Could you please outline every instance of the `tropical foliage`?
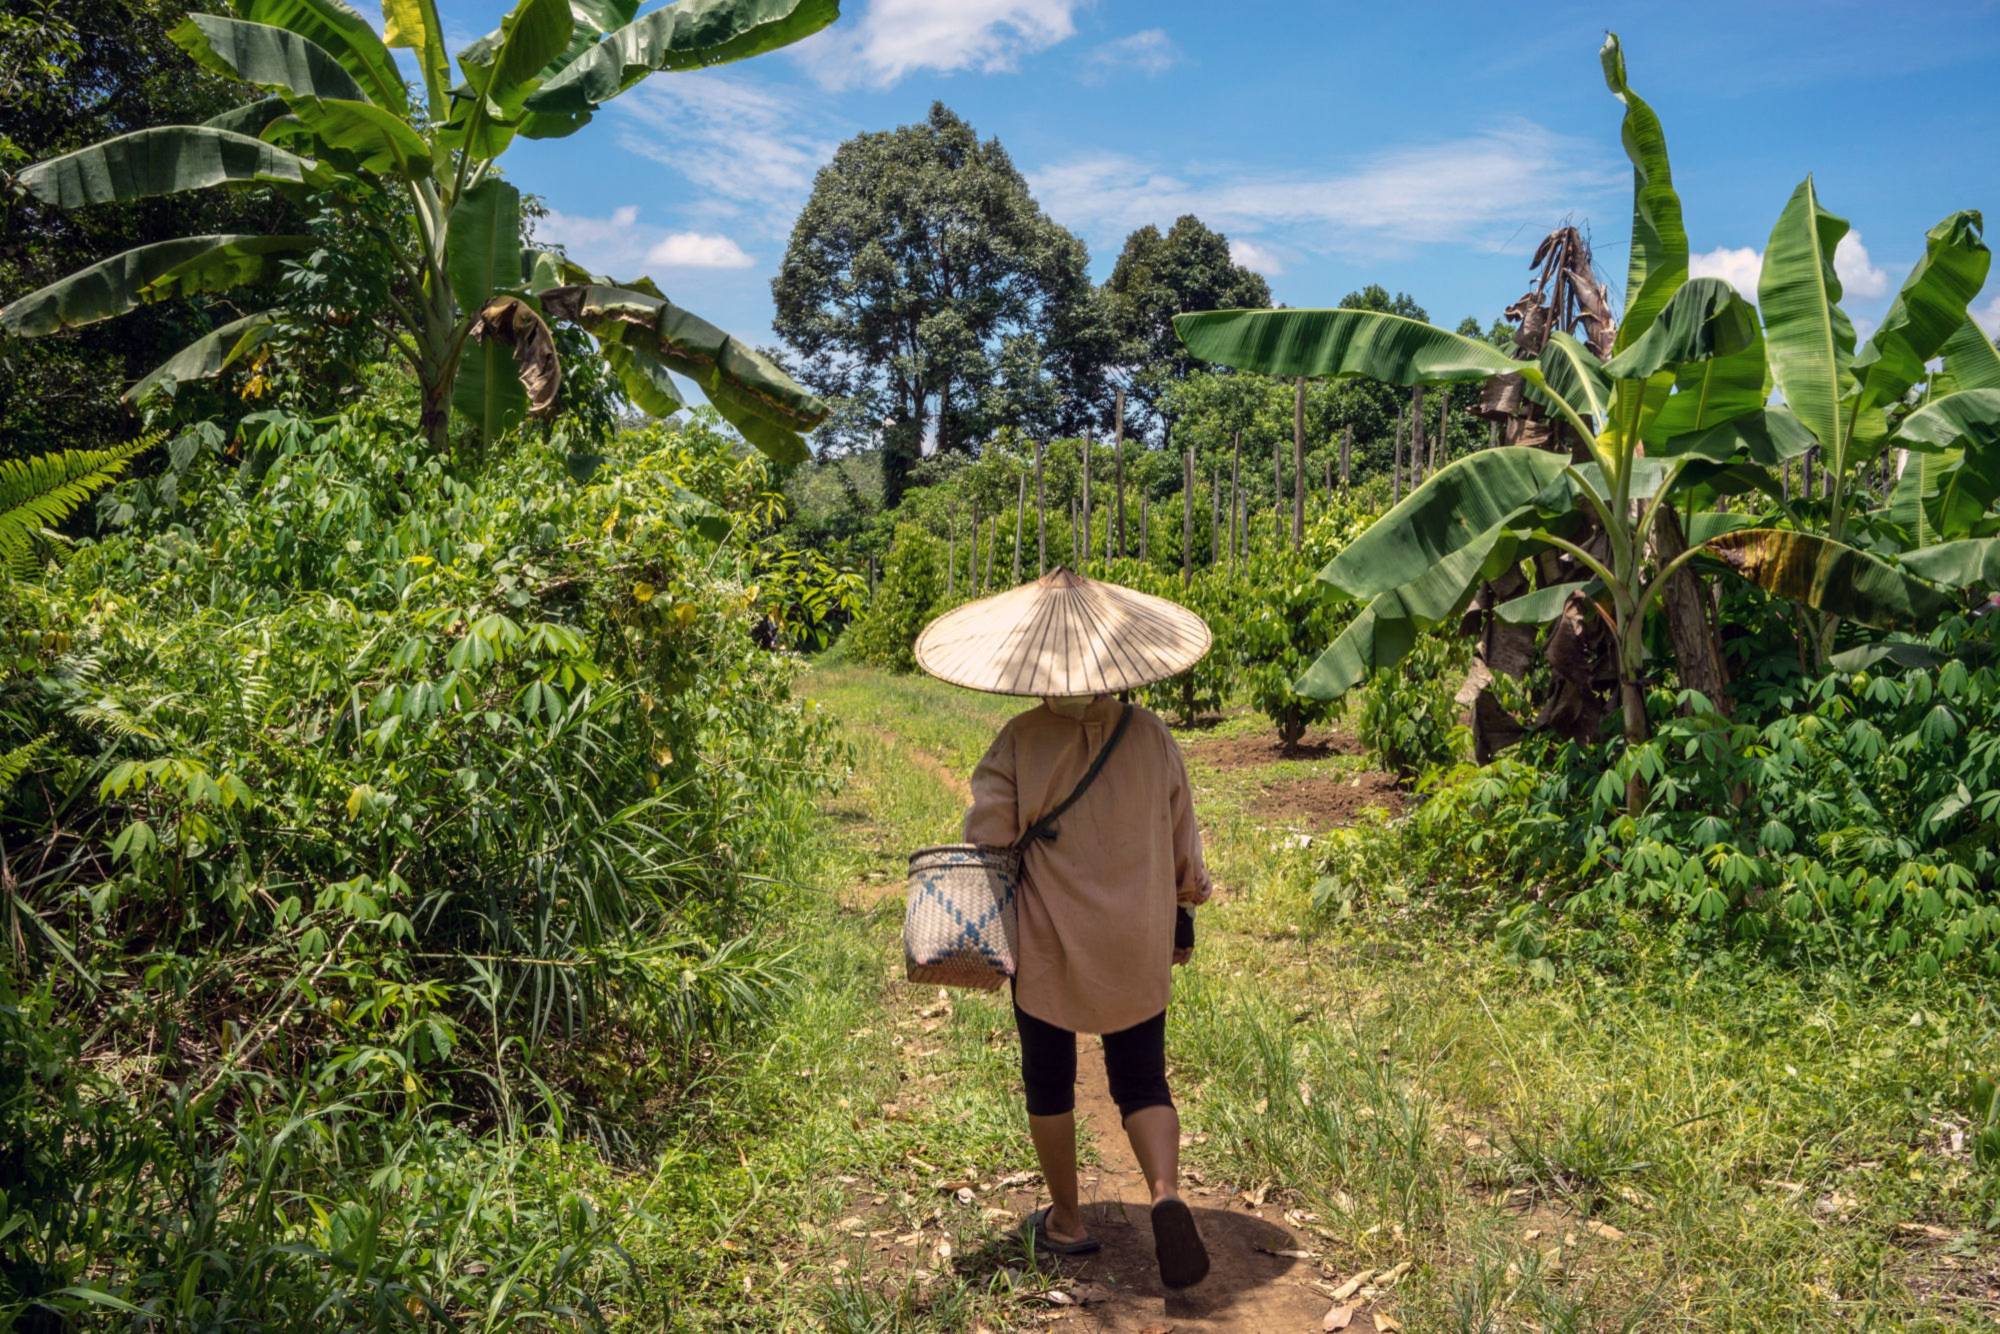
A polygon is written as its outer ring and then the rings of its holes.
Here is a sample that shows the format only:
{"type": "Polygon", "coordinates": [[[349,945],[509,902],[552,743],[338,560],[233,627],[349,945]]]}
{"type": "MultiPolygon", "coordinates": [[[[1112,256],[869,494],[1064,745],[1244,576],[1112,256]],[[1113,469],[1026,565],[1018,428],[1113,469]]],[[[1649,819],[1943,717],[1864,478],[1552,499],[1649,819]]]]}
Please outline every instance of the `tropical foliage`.
{"type": "MultiPolygon", "coordinates": [[[[530,412],[545,419],[555,411],[563,371],[549,323],[568,320],[595,335],[633,404],[652,414],[681,406],[669,370],[689,377],[744,436],[777,459],[803,458],[801,433],[818,425],[826,410],[764,356],[675,304],[648,278],[619,282],[582,270],[557,253],[521,247],[521,193],[495,170],[515,138],[554,139],[578,132],[603,105],[654,72],[706,67],[779,48],[823,28],[837,16],[837,0],[687,0],[635,19],[637,0],[521,0],[496,29],[458,53],[455,77],[434,0],[392,0],[381,32],[340,1],[242,0],[231,14],[191,13],[170,35],[194,63],[267,95],[196,124],[148,126],[27,167],[17,179],[42,204],[69,210],[222,187],[269,189],[292,201],[336,199],[394,262],[394,280],[385,296],[393,349],[421,386],[422,429],[434,449],[443,449],[454,410],[487,441],[530,412]],[[411,50],[422,73],[418,97],[404,84],[391,48],[411,50]]],[[[274,275],[285,258],[314,249],[308,234],[218,233],[151,242],[110,257],[6,305],[0,327],[14,337],[36,337],[110,318],[180,294],[220,291],[274,275]]],[[[273,331],[274,311],[242,315],[176,352],[126,393],[134,401],[161,387],[212,377],[254,353],[273,331]]]]}
{"type": "Polygon", "coordinates": [[[1759,310],[1719,279],[1688,279],[1688,243],[1657,116],[1628,86],[1623,52],[1614,35],[1602,51],[1606,83],[1626,108],[1623,132],[1635,179],[1628,299],[1607,360],[1558,330],[1535,363],[1517,362],[1488,344],[1390,314],[1342,310],[1204,313],[1179,317],[1176,328],[1197,356],[1274,375],[1363,376],[1398,384],[1449,383],[1517,374],[1574,435],[1579,457],[1521,446],[1480,451],[1441,470],[1326,567],[1324,579],[1364,608],[1300,682],[1303,692],[1334,697],[1407,652],[1417,630],[1456,619],[1482,585],[1544,551],[1568,557],[1575,576],[1548,582],[1496,609],[1501,618],[1534,623],[1558,619],[1577,597],[1608,615],[1624,735],[1635,745],[1650,734],[1644,692],[1648,616],[1689,561],[1712,561],[1810,609],[1816,654],[1933,624],[1984,571],[1984,546],[1921,554],[1939,538],[1971,539],[1993,497],[1983,478],[2000,399],[1983,389],[1992,351],[1965,313],[1990,264],[1977,213],[1955,213],[1929,232],[1926,252],[1878,330],[1858,353],[1832,260],[1846,223],[1822,209],[1810,178],[1799,186],[1774,227],[1760,279],[1759,310]],[[1791,503],[1778,470],[1809,452],[1821,461],[1828,493],[1791,503]],[[1884,457],[1919,457],[1888,498],[1868,489],[1884,457]],[[1688,511],[1693,545],[1664,546],[1677,506],[1688,511]],[[1946,371],[1931,378],[1925,365],[1942,352],[1946,371]],[[1766,406],[1774,386],[1785,405],[1766,406]]]}

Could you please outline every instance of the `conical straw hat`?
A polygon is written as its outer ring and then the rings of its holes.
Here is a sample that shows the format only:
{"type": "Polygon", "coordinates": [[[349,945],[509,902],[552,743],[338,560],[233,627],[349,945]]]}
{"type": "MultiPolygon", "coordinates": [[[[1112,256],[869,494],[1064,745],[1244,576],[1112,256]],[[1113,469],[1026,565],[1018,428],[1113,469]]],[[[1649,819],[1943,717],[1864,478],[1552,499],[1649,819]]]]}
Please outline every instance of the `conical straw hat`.
{"type": "Polygon", "coordinates": [[[1174,676],[1198,662],[1211,648],[1211,632],[1200,616],[1176,603],[1112,583],[1096,581],[1060,567],[1035,581],[955,609],[931,622],[916,640],[915,657],[924,670],[947,682],[987,692],[1023,696],[1078,696],[1120,692],[1174,676]]]}

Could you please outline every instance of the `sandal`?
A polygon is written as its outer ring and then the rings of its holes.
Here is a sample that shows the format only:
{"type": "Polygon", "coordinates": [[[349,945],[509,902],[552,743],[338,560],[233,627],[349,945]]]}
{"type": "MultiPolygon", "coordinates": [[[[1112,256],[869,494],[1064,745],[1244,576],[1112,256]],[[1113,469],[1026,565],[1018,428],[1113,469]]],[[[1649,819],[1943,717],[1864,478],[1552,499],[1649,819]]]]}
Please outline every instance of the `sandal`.
{"type": "Polygon", "coordinates": [[[1191,1210],[1181,1199],[1173,1198],[1156,1203],[1151,1212],[1157,1260],[1163,1285],[1169,1288],[1185,1288],[1199,1283],[1209,1272],[1210,1260],[1195,1225],[1191,1210]]]}
{"type": "Polygon", "coordinates": [[[1047,1206],[1035,1212],[1027,1221],[1023,1229],[1036,1247],[1054,1254],[1065,1256],[1075,1256],[1091,1254],[1101,1250],[1101,1242],[1094,1237],[1086,1236],[1078,1240],[1065,1242],[1053,1237],[1047,1229],[1047,1217],[1053,1206],[1047,1206]]]}

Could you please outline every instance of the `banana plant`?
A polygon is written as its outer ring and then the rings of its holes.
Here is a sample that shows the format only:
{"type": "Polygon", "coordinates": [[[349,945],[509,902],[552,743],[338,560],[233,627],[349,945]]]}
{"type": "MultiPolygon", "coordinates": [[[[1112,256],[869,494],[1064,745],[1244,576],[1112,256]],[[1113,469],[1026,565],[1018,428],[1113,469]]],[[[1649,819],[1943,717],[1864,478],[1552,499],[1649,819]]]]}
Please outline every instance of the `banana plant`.
{"type": "MultiPolygon", "coordinates": [[[[434,0],[384,0],[381,30],[341,0],[235,0],[230,14],[193,13],[169,35],[198,65],[254,86],[266,96],[203,123],[142,129],[23,169],[16,184],[51,206],[73,208],[214,187],[267,188],[289,195],[379,193],[407,211],[413,243],[376,231],[399,272],[389,309],[376,313],[421,388],[422,427],[433,449],[446,448],[452,411],[489,438],[521,418],[553,411],[562,374],[547,320],[573,318],[599,337],[633,404],[658,415],[682,405],[671,372],[689,376],[744,437],[781,461],[804,457],[803,434],[825,418],[825,406],[761,354],[671,302],[648,278],[617,282],[521,244],[521,195],[495,168],[514,137],[557,138],[577,132],[602,105],[655,72],[701,68],[760,54],[805,38],[838,18],[838,0],[685,0],[637,17],[639,0],[519,0],[497,29],[459,52],[455,80],[434,0]],[[405,84],[391,48],[410,50],[420,77],[416,94],[405,84]]],[[[93,323],[175,295],[220,291],[269,277],[287,256],[314,244],[305,236],[213,235],[158,242],[105,259],[0,309],[0,330],[26,338],[93,323]]],[[[161,385],[217,375],[269,337],[276,311],[248,314],[205,335],[133,386],[132,400],[161,385]]]]}
{"type": "MultiPolygon", "coordinates": [[[[1810,179],[1798,188],[1774,231],[1759,290],[1764,315],[1720,279],[1688,277],[1689,246],[1659,118],[1629,85],[1623,51],[1614,33],[1600,52],[1607,87],[1624,105],[1621,139],[1635,176],[1626,305],[1607,361],[1565,333],[1552,335],[1537,362],[1523,364],[1482,342],[1392,315],[1350,310],[1218,311],[1177,316],[1176,331],[1194,356],[1276,376],[1362,375],[1396,384],[1463,381],[1516,372],[1586,447],[1583,460],[1517,445],[1474,453],[1437,472],[1320,572],[1338,593],[1366,604],[1297,685],[1304,695],[1334,697],[1406,654],[1419,630],[1460,616],[1478,586],[1541,551],[1561,551],[1591,577],[1536,590],[1496,609],[1502,620],[1535,623],[1573,612],[1578,599],[1606,618],[1613,636],[1624,737],[1635,743],[1649,736],[1644,691],[1646,618],[1680,568],[1703,556],[1827,616],[1885,628],[1914,628],[1948,608],[1949,595],[1908,571],[1842,541],[1839,519],[1827,535],[1781,526],[1744,527],[1744,514],[1702,515],[1692,545],[1663,559],[1654,532],[1671,499],[1753,491],[1782,496],[1774,470],[1818,445],[1838,478],[1891,444],[1914,448],[1930,414],[1928,447],[1998,416],[1947,412],[1944,398],[1890,434],[1885,411],[1923,377],[1925,365],[1964,324],[1989,262],[1975,213],[1956,214],[1932,230],[1929,249],[1870,344],[1857,356],[1831,261],[1846,224],[1820,208],[1810,179]],[[1774,384],[1786,402],[1771,407],[1774,384]]],[[[1834,514],[1847,505],[1837,485],[1834,514]]]]}

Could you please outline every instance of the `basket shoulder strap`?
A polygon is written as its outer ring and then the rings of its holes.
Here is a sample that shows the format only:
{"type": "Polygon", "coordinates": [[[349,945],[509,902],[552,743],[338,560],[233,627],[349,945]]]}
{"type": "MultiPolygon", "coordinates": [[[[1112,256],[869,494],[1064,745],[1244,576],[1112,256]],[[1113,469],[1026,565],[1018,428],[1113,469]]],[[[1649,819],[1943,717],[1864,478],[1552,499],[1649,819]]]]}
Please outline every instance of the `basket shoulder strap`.
{"type": "Polygon", "coordinates": [[[1023,851],[1038,840],[1056,838],[1056,825],[1060,818],[1093,784],[1128,728],[1133,712],[1133,705],[1127,702],[1112,733],[1083,776],[1064,800],[1032,824],[1012,846],[1017,851],[1023,851]]]}

